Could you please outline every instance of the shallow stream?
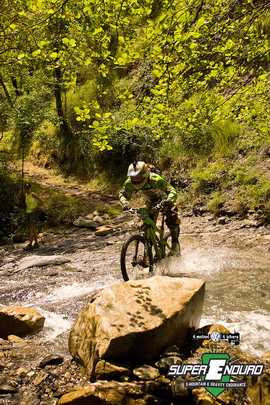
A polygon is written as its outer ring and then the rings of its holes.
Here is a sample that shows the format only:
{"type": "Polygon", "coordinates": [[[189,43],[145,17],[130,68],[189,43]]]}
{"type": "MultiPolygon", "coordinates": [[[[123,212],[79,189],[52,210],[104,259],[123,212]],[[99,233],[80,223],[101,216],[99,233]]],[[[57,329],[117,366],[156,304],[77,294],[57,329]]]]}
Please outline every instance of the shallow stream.
{"type": "MultiPolygon", "coordinates": [[[[236,331],[240,333],[241,341],[241,348],[251,354],[259,356],[270,351],[270,343],[269,339],[270,331],[269,273],[270,253],[263,254],[255,249],[246,249],[219,247],[200,241],[194,237],[182,237],[182,255],[180,259],[173,259],[164,273],[174,277],[178,276],[203,278],[206,282],[206,295],[201,326],[211,323],[220,323],[229,328],[231,332],[236,331]]],[[[68,353],[67,342],[70,329],[78,313],[94,294],[106,286],[122,281],[119,264],[119,252],[125,236],[115,236],[108,239],[104,239],[103,246],[91,246],[93,237],[85,232],[84,243],[75,249],[64,249],[65,254],[71,262],[60,266],[35,267],[18,271],[17,267],[13,265],[16,261],[16,255],[10,256],[10,266],[6,266],[4,271],[0,271],[0,305],[17,305],[34,308],[46,317],[45,328],[35,339],[47,344],[49,349],[53,345],[53,352],[68,353]]],[[[76,235],[65,243],[75,247],[76,235]]],[[[38,254],[44,254],[41,248],[38,254]]]]}

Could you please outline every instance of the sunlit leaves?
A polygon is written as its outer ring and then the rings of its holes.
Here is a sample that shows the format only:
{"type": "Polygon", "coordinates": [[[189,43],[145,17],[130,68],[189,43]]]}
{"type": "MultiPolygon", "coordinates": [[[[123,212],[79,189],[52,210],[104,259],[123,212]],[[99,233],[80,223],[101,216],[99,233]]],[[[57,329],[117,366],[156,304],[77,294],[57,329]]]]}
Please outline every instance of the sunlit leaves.
{"type": "Polygon", "coordinates": [[[151,0],[138,1],[104,0],[65,1],[59,0],[11,0],[11,6],[4,8],[3,16],[6,20],[3,45],[1,62],[8,70],[11,65],[14,71],[26,68],[26,78],[34,71],[46,72],[47,78],[53,78],[54,68],[61,68],[60,86],[63,92],[73,88],[75,93],[89,76],[94,76],[94,80],[101,85],[99,94],[93,94],[93,104],[98,99],[98,106],[86,105],[75,109],[77,125],[85,125],[95,138],[95,145],[104,149],[109,147],[111,132],[120,127],[130,131],[139,126],[147,125],[156,137],[168,136],[176,128],[185,131],[188,140],[194,134],[198,136],[200,128],[207,133],[207,126],[226,115],[232,118],[250,121],[259,104],[259,99],[266,102],[266,89],[269,79],[259,66],[268,66],[270,55],[269,38],[256,22],[261,18],[260,11],[251,0],[236,2],[221,0],[202,2],[188,2],[181,0],[164,0],[157,5],[151,0]],[[249,106],[245,89],[257,91],[260,96],[253,106],[249,106]],[[121,76],[129,79],[121,91],[117,90],[113,96],[111,89],[116,87],[121,76]],[[147,80],[139,75],[133,78],[144,62],[148,63],[147,80]],[[198,93],[200,102],[188,106],[186,101],[198,93]],[[259,75],[258,82],[248,80],[259,75]],[[239,102],[234,97],[234,92],[239,97],[239,102]],[[231,106],[226,111],[224,104],[231,106]],[[229,103],[233,100],[236,107],[229,103]],[[238,106],[241,110],[237,117],[238,106]]]}

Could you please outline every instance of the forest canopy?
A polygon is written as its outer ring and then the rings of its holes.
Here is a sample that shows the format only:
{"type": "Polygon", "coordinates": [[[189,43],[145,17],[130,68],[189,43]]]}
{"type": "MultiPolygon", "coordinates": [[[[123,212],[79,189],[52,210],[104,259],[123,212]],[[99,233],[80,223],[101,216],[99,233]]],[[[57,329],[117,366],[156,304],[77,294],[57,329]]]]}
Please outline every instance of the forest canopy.
{"type": "MultiPolygon", "coordinates": [[[[266,0],[31,0],[2,0],[0,26],[0,121],[2,137],[1,147],[6,148],[9,141],[21,153],[29,153],[39,161],[56,163],[65,174],[94,173],[104,169],[118,177],[134,156],[157,160],[162,168],[173,165],[189,170],[188,175],[194,184],[191,192],[221,192],[220,177],[225,185],[240,179],[246,186],[249,170],[255,161],[246,158],[245,167],[230,161],[250,153],[255,153],[269,147],[269,112],[270,2],[266,0]]],[[[258,171],[254,178],[262,180],[263,200],[267,200],[270,188],[264,177],[258,171]]],[[[256,201],[261,198],[261,193],[253,188],[250,193],[256,194],[256,201]]]]}

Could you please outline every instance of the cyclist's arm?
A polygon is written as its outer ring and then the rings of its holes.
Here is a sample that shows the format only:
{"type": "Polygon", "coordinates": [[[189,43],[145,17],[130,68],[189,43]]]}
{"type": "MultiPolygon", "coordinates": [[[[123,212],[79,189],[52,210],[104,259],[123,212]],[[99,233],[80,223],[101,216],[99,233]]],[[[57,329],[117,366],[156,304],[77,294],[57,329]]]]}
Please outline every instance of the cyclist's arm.
{"type": "Polygon", "coordinates": [[[166,191],[165,191],[167,195],[167,199],[172,203],[175,204],[177,200],[178,194],[174,187],[170,185],[170,183],[166,182],[169,184],[166,187],[166,191]]]}
{"type": "Polygon", "coordinates": [[[135,192],[135,190],[131,183],[129,179],[124,183],[124,184],[123,188],[120,190],[119,195],[119,199],[122,206],[128,204],[129,204],[129,200],[134,192],[135,192]]]}
{"type": "Polygon", "coordinates": [[[176,202],[178,195],[178,194],[174,187],[166,180],[160,176],[156,174],[152,176],[151,177],[151,181],[153,181],[155,187],[163,191],[167,196],[167,200],[174,204],[176,202]]]}

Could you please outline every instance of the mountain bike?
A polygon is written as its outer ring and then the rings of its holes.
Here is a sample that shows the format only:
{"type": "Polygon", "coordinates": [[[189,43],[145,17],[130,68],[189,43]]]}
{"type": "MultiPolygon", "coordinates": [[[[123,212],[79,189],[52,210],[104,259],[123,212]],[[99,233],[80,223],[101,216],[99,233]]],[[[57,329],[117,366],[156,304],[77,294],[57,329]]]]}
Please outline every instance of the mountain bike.
{"type": "Polygon", "coordinates": [[[122,248],[121,253],[120,260],[122,276],[125,281],[132,279],[139,279],[147,277],[153,273],[155,264],[167,256],[175,254],[175,253],[172,249],[172,243],[171,236],[169,232],[165,234],[164,230],[165,226],[165,213],[166,207],[163,207],[161,203],[152,209],[144,208],[131,209],[127,212],[134,214],[136,213],[143,222],[141,234],[136,234],[127,239],[122,248]],[[150,211],[152,215],[155,214],[161,213],[161,225],[160,228],[150,216],[150,211]]]}

